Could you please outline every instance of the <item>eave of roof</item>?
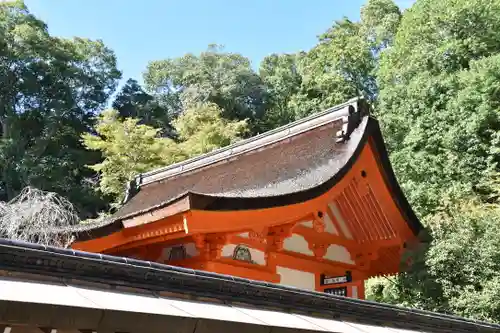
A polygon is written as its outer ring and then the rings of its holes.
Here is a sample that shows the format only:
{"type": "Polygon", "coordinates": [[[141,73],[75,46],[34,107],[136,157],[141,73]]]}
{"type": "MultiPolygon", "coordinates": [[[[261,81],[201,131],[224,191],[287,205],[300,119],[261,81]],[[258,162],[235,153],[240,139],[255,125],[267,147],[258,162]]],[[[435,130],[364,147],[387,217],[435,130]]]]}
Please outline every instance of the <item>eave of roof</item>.
{"type": "MultiPolygon", "coordinates": [[[[85,229],[80,231],[78,238],[82,240],[101,237],[120,230],[123,228],[121,220],[132,218],[167,206],[189,196],[189,209],[210,210],[216,211],[231,210],[235,211],[279,207],[308,201],[325,193],[335,186],[349,171],[356,162],[363,148],[370,143],[380,164],[384,179],[395,202],[408,225],[415,235],[419,234],[423,227],[410,206],[399,185],[392,169],[378,123],[375,119],[365,116],[358,128],[352,134],[352,138],[345,143],[341,167],[336,170],[331,170],[328,164],[326,169],[322,167],[321,175],[314,177],[318,179],[325,179],[315,186],[280,195],[247,197],[215,195],[193,191],[184,192],[175,197],[165,201],[161,201],[157,204],[147,206],[144,210],[134,210],[130,213],[121,216],[113,222],[95,227],[92,231],[85,229]]],[[[157,200],[163,192],[154,196],[157,200]]],[[[132,200],[135,202],[139,197],[132,200]]]]}
{"type": "Polygon", "coordinates": [[[196,157],[174,164],[138,175],[135,181],[135,185],[140,187],[155,182],[163,180],[200,168],[213,164],[226,159],[232,158],[250,151],[257,150],[262,147],[312,129],[330,123],[335,120],[343,118],[347,119],[350,107],[356,111],[366,103],[363,99],[354,98],[346,102],[338,105],[318,113],[313,114],[309,116],[286,125],[250,138],[196,157]]]}
{"type": "Polygon", "coordinates": [[[368,117],[367,123],[360,139],[347,162],[342,168],[326,181],[314,187],[302,191],[275,196],[249,198],[216,196],[197,193],[192,193],[193,197],[190,202],[207,202],[207,197],[212,202],[210,206],[198,207],[193,205],[192,209],[219,210],[238,210],[270,208],[295,204],[307,201],[317,197],[327,192],[337,184],[353,166],[364,147],[371,138],[377,153],[378,158],[383,170],[386,183],[393,195],[393,199],[411,230],[417,235],[422,231],[423,227],[421,223],[407,200],[398,182],[391,165],[388,154],[378,122],[374,118],[368,117]]]}
{"type": "MultiPolygon", "coordinates": [[[[193,197],[193,201],[199,202],[206,193],[200,193],[196,191],[179,191],[175,196],[149,206],[145,209],[140,209],[127,212],[129,201],[140,191],[141,187],[155,183],[164,182],[173,177],[177,177],[200,170],[225,160],[238,158],[242,155],[276,143],[285,142],[287,138],[293,137],[320,127],[339,121],[346,124],[351,111],[363,115],[369,114],[369,107],[365,100],[358,98],[354,98],[346,102],[279,128],[236,143],[203,155],[169,166],[139,175],[129,184],[123,206],[112,216],[106,220],[102,220],[91,223],[71,227],[71,231],[76,234],[78,238],[93,238],[96,231],[99,235],[108,234],[119,230],[123,227],[121,221],[165,206],[177,200],[187,196],[193,197]]],[[[346,138],[347,143],[352,141],[346,138]]],[[[58,230],[54,232],[60,232],[65,230],[58,230]]]]}
{"type": "MultiPolygon", "coordinates": [[[[164,208],[187,198],[188,206],[185,210],[193,209],[218,211],[262,209],[290,205],[308,201],[325,193],[335,186],[349,171],[356,162],[363,148],[369,143],[379,161],[382,174],[395,202],[408,225],[416,236],[424,229],[409,204],[398,183],[393,171],[378,122],[369,115],[369,107],[364,100],[354,99],[348,102],[276,130],[179,164],[153,171],[140,176],[141,182],[137,193],[109,219],[93,224],[76,226],[72,231],[80,241],[102,237],[124,229],[123,221],[164,208]],[[350,129],[339,153],[327,145],[317,149],[308,149],[312,155],[306,160],[318,160],[317,165],[312,164],[306,173],[288,160],[278,173],[280,179],[270,178],[263,183],[276,188],[271,191],[260,184],[256,192],[248,195],[246,187],[239,192],[239,183],[223,179],[209,186],[227,191],[218,193],[197,190],[201,186],[207,190],[206,179],[210,179],[214,183],[213,172],[228,175],[235,173],[234,165],[243,164],[255,169],[251,156],[259,156],[259,160],[267,160],[262,154],[266,153],[265,147],[273,146],[267,154],[273,166],[281,161],[280,154],[282,149],[288,152],[283,156],[297,156],[289,149],[297,147],[297,143],[286,143],[285,139],[290,137],[299,138],[302,133],[316,133],[315,129],[332,123],[340,119],[350,129]],[[239,156],[250,151],[257,152],[247,156],[239,156]],[[355,117],[349,117],[349,113],[356,109],[355,117]],[[219,165],[221,159],[230,162],[219,165]],[[304,182],[309,186],[295,186],[304,182]],[[331,160],[335,160],[335,167],[331,165],[331,160]],[[291,175],[286,175],[289,167],[291,175]],[[190,183],[198,184],[191,188],[190,183]],[[206,168],[212,164],[215,168],[206,168]],[[182,185],[186,180],[188,186],[182,185]]],[[[329,131],[320,128],[318,133],[329,131]]],[[[335,139],[336,133],[328,134],[335,139]]],[[[311,146],[305,140],[305,147],[311,146]]],[[[249,169],[247,173],[255,174],[249,169]]],[[[244,178],[248,176],[240,174],[244,178]]]]}
{"type": "Polygon", "coordinates": [[[174,267],[156,263],[137,260],[49,247],[0,239],[0,269],[8,271],[28,273],[107,284],[113,286],[132,287],[151,291],[179,293],[196,297],[206,297],[228,302],[275,308],[281,311],[315,313],[339,320],[370,325],[388,325],[401,328],[424,330],[428,332],[496,332],[500,329],[498,325],[424,311],[407,309],[399,307],[297,289],[273,284],[217,274],[174,267]]]}
{"type": "MultiPolygon", "coordinates": [[[[260,207],[254,204],[259,201],[263,202],[269,199],[274,203],[286,200],[287,196],[306,192],[326,182],[339,171],[347,172],[349,168],[344,168],[354,156],[357,157],[363,147],[360,143],[362,139],[366,140],[365,132],[368,116],[360,119],[360,124],[353,131],[350,138],[335,148],[330,140],[337,140],[336,133],[327,127],[323,128],[320,142],[327,141],[326,146],[315,149],[315,139],[311,143],[307,138],[316,134],[311,127],[303,137],[295,137],[295,142],[286,142],[282,140],[275,146],[257,151],[252,154],[238,157],[225,163],[215,165],[211,168],[202,168],[193,172],[185,173],[174,178],[159,181],[144,187],[127,203],[117,211],[113,217],[122,220],[128,219],[169,205],[189,195],[192,209],[217,210],[232,210],[231,206],[223,207],[214,202],[219,199],[227,198],[229,202],[240,201],[239,207],[235,207],[234,210],[245,210],[274,207],[278,204],[260,207]],[[208,202],[213,202],[210,207],[203,203],[208,202]],[[264,166],[256,166],[264,161],[264,166]],[[296,164],[303,164],[299,168],[296,164]]],[[[291,200],[295,203],[301,201],[291,200]]]]}

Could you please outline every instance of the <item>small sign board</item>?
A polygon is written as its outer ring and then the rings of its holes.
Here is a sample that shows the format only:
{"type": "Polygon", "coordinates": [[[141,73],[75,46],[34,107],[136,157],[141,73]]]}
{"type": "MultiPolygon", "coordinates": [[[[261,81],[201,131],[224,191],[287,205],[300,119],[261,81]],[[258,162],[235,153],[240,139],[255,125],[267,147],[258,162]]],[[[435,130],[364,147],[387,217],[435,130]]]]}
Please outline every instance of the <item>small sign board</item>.
{"type": "Polygon", "coordinates": [[[335,288],[328,288],[323,291],[326,293],[331,294],[333,295],[347,297],[347,287],[339,287],[335,288]]]}
{"type": "Polygon", "coordinates": [[[346,271],[346,274],[341,276],[330,276],[322,274],[320,278],[321,278],[320,283],[322,285],[331,285],[348,283],[352,282],[352,276],[350,271],[346,271]]]}

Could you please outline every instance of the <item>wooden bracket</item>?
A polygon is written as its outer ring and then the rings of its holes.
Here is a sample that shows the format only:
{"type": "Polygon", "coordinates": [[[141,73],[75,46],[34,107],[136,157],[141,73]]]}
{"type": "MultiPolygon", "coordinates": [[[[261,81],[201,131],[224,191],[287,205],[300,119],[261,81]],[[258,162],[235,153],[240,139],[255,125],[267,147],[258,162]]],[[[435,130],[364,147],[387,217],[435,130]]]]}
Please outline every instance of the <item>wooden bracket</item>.
{"type": "Polygon", "coordinates": [[[269,230],[269,228],[265,227],[264,228],[251,230],[249,233],[249,238],[253,240],[255,240],[261,243],[262,244],[266,244],[267,242],[267,238],[269,230]]]}
{"type": "Polygon", "coordinates": [[[325,256],[329,245],[328,244],[316,243],[312,243],[308,242],[309,244],[309,248],[312,252],[313,251],[315,258],[319,260],[322,260],[324,256],[325,256]]]}
{"type": "Polygon", "coordinates": [[[227,244],[229,239],[228,235],[224,234],[210,234],[206,236],[206,246],[208,249],[208,255],[211,260],[221,259],[222,250],[225,244],[227,244]]]}
{"type": "Polygon", "coordinates": [[[295,225],[295,223],[288,224],[277,226],[269,228],[267,236],[267,242],[269,250],[274,251],[279,251],[283,249],[284,240],[288,237],[292,235],[292,230],[295,225]]]}
{"type": "Polygon", "coordinates": [[[208,245],[206,240],[206,236],[202,234],[197,234],[192,236],[194,241],[195,246],[198,251],[203,259],[208,260],[209,256],[208,245]]]}
{"type": "Polygon", "coordinates": [[[322,233],[325,231],[326,227],[324,220],[323,220],[325,212],[324,214],[322,211],[321,216],[314,215],[313,224],[313,228],[316,232],[321,233],[322,233]]]}

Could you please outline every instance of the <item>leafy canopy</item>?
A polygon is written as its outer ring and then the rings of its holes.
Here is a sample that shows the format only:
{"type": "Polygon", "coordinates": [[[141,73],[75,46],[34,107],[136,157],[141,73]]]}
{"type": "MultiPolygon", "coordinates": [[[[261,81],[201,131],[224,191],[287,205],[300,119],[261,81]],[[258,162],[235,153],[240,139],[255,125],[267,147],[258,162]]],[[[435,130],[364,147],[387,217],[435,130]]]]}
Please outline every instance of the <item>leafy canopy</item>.
{"type": "Polygon", "coordinates": [[[239,139],[247,129],[246,121],[229,121],[221,117],[221,111],[213,104],[195,105],[188,109],[174,122],[174,126],[180,138],[180,142],[176,142],[171,139],[159,136],[160,130],[143,124],[139,124],[139,119],[133,118],[122,119],[117,111],[112,109],[101,113],[95,126],[96,134],[87,133],[83,134],[83,142],[87,149],[99,151],[104,158],[102,162],[90,165],[91,169],[101,174],[99,188],[103,193],[113,196],[119,203],[123,198],[127,182],[133,179],[136,175],[192,157],[227,145],[239,139]]]}
{"type": "Polygon", "coordinates": [[[445,0],[441,1],[419,0],[412,8],[404,13],[392,44],[381,54],[377,75],[379,88],[378,117],[382,124],[385,138],[391,152],[392,163],[401,184],[415,209],[427,227],[432,240],[429,244],[408,253],[412,258],[412,264],[396,277],[371,282],[367,291],[371,299],[499,322],[500,314],[498,305],[500,244],[498,234],[500,207],[498,192],[498,179],[500,156],[500,97],[498,90],[500,67],[500,0],[445,0]]]}
{"type": "Polygon", "coordinates": [[[168,104],[164,102],[156,96],[146,92],[136,80],[132,79],[128,79],[125,84],[115,98],[112,104],[112,108],[118,111],[119,115],[123,118],[135,118],[140,119],[140,123],[148,125],[157,128],[161,129],[161,135],[170,137],[174,136],[171,121],[174,115],[168,104]]]}
{"type": "Polygon", "coordinates": [[[90,215],[103,208],[105,203],[92,189],[93,172],[84,166],[88,163],[95,163],[101,157],[97,154],[87,152],[81,144],[79,138],[92,127],[94,114],[102,109],[121,75],[117,69],[115,54],[101,42],[81,38],[67,39],[54,37],[49,34],[46,25],[31,14],[22,1],[0,2],[0,199],[8,201],[14,198],[25,186],[31,186],[47,191],[54,191],[75,203],[82,216],[90,215]]]}
{"type": "Polygon", "coordinates": [[[222,48],[211,44],[206,52],[202,52],[199,56],[187,54],[183,57],[150,62],[144,75],[144,79],[148,90],[153,91],[172,104],[172,109],[177,109],[174,113],[178,114],[191,105],[212,103],[222,110],[223,117],[232,120],[249,120],[249,125],[253,132],[258,131],[257,124],[259,119],[263,117],[265,105],[266,93],[261,79],[252,69],[248,59],[238,54],[222,52],[222,48]]]}
{"type": "Polygon", "coordinates": [[[456,0],[436,1],[420,0],[404,15],[393,45],[382,57],[379,74],[380,82],[380,101],[379,115],[392,156],[393,165],[414,207],[423,215],[430,213],[443,204],[443,200],[451,200],[471,195],[488,195],[491,189],[478,187],[494,172],[499,171],[500,156],[498,152],[499,147],[500,120],[498,86],[500,63],[500,39],[497,32],[500,27],[500,1],[489,0],[463,1],[456,0]]]}
{"type": "Polygon", "coordinates": [[[170,139],[158,137],[159,130],[146,125],[138,125],[139,120],[134,118],[120,119],[116,110],[111,109],[103,112],[99,115],[97,124],[95,128],[97,136],[86,132],[83,136],[83,142],[87,149],[101,151],[104,161],[90,166],[90,168],[101,174],[99,189],[104,193],[121,198],[124,193],[124,187],[126,183],[138,174],[172,163],[182,158],[181,152],[176,150],[176,144],[170,139]]]}

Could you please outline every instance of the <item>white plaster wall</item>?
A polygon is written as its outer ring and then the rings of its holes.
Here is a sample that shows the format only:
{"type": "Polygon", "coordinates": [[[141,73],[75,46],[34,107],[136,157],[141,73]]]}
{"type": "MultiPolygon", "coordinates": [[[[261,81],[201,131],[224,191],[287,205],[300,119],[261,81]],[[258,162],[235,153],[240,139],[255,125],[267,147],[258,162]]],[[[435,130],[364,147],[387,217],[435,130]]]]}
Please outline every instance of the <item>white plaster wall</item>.
{"type": "Polygon", "coordinates": [[[301,222],[300,225],[310,228],[313,228],[313,222],[311,221],[303,221],[305,222],[301,222]]]}
{"type": "Polygon", "coordinates": [[[188,243],[186,244],[185,245],[186,253],[187,257],[194,257],[199,255],[199,252],[196,247],[195,243],[188,243]]]}
{"type": "Polygon", "coordinates": [[[228,244],[224,245],[221,252],[221,256],[224,257],[232,257],[234,252],[235,247],[236,249],[236,244],[228,244]]]}
{"type": "Polygon", "coordinates": [[[325,224],[325,232],[336,235],[338,235],[338,231],[334,225],[329,215],[330,214],[325,213],[324,216],[323,220],[325,224]]]}
{"type": "Polygon", "coordinates": [[[280,284],[308,290],[315,290],[315,274],[313,273],[296,270],[280,266],[276,267],[277,272],[281,277],[280,284]]]}
{"type": "Polygon", "coordinates": [[[352,293],[351,297],[354,298],[359,298],[358,295],[358,287],[356,286],[352,286],[352,293]]]}
{"type": "Polygon", "coordinates": [[[339,245],[333,244],[328,247],[328,248],[324,258],[327,259],[334,261],[346,263],[351,264],[355,264],[355,263],[351,258],[351,256],[348,250],[344,247],[339,245]]]}
{"type": "Polygon", "coordinates": [[[345,237],[349,239],[353,239],[353,237],[344,219],[339,210],[335,204],[335,203],[332,202],[328,204],[328,205],[332,213],[339,224],[339,226],[342,232],[345,236],[345,237]]]}
{"type": "MultiPolygon", "coordinates": [[[[252,259],[256,264],[261,265],[266,265],[265,256],[265,255],[264,251],[263,251],[249,247],[245,245],[249,250],[251,254],[252,259]]],[[[237,244],[227,244],[222,248],[221,255],[223,257],[227,257],[232,258],[237,244]]]]}
{"type": "Polygon", "coordinates": [[[298,234],[291,234],[293,235],[289,237],[284,240],[283,248],[286,250],[295,252],[307,255],[314,255],[314,254],[309,248],[308,243],[303,236],[302,236],[298,234]]]}
{"type": "Polygon", "coordinates": [[[252,259],[256,264],[261,265],[266,265],[265,254],[265,252],[264,251],[256,250],[258,249],[249,248],[252,256],[252,259]]]}

